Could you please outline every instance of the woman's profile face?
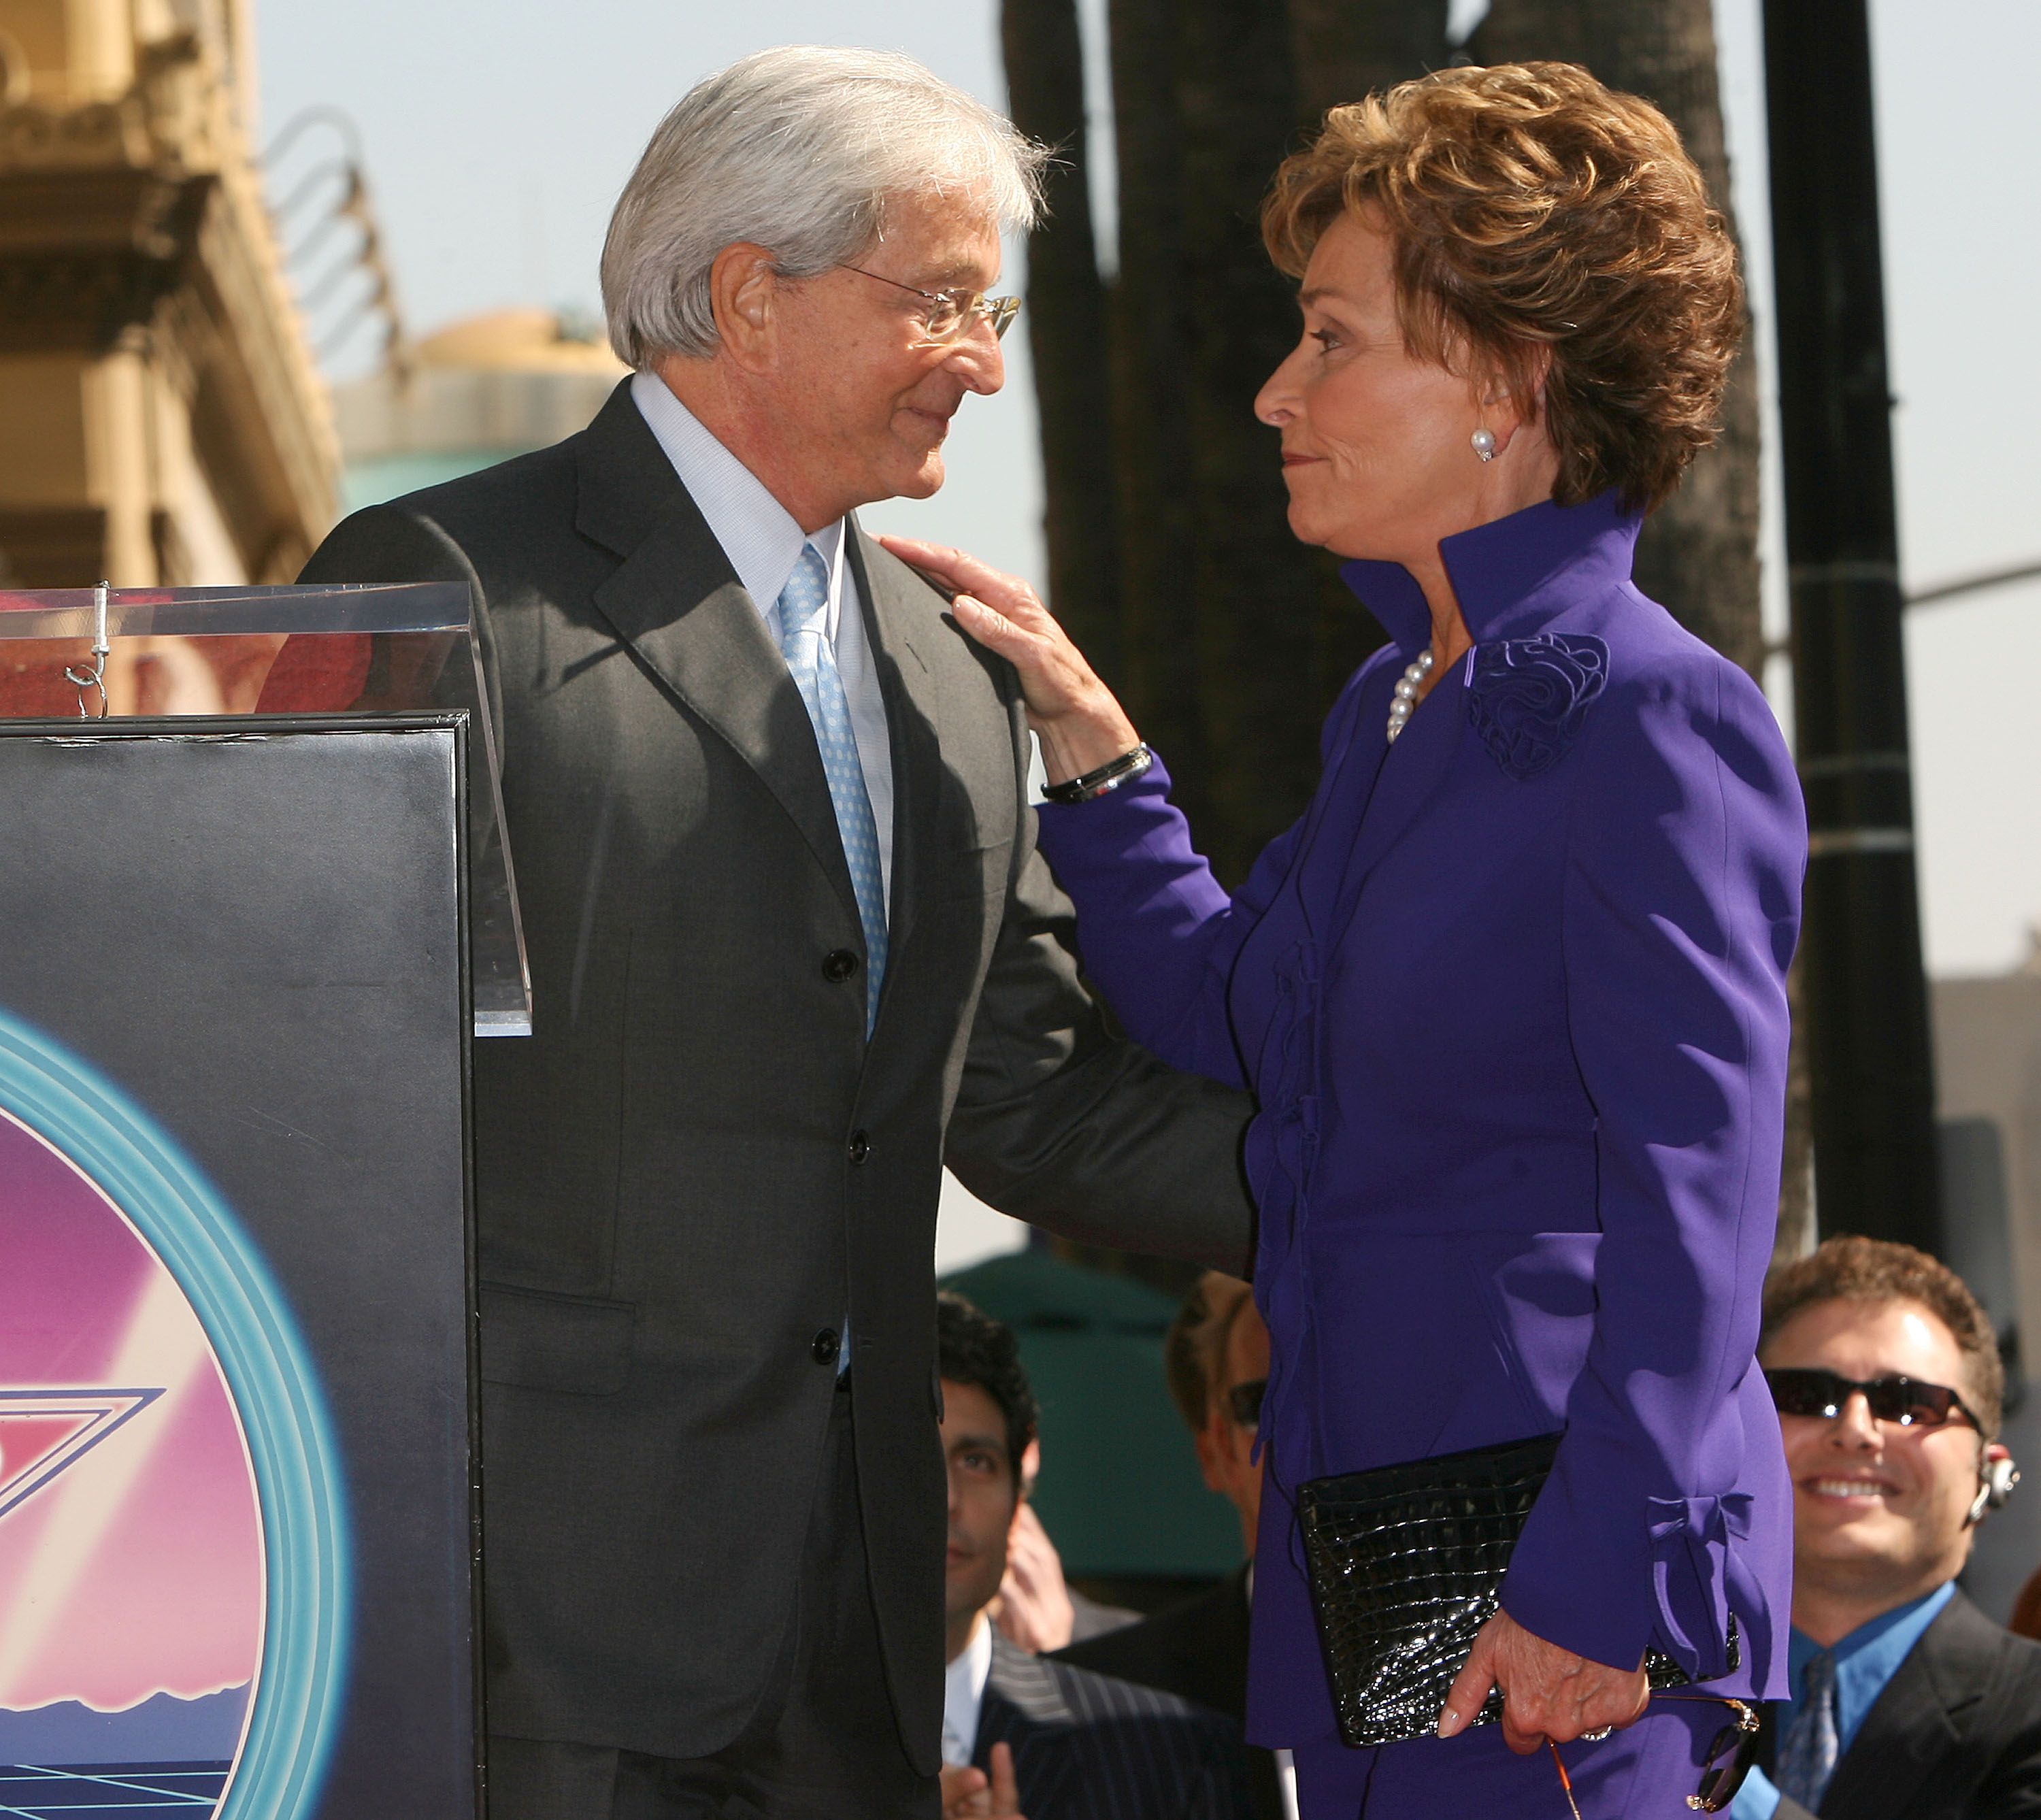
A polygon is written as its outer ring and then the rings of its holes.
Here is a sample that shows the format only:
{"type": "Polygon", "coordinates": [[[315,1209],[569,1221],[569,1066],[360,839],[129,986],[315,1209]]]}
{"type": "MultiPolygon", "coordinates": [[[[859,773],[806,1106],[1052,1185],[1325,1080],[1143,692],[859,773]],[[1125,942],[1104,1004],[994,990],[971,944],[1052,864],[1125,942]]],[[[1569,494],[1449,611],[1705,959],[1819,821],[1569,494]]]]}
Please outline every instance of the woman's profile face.
{"type": "Polygon", "coordinates": [[[1515,418],[1505,400],[1485,408],[1473,382],[1407,351],[1398,322],[1389,237],[1351,212],[1341,217],[1318,239],[1299,291],[1303,330],[1297,346],[1263,387],[1255,403],[1257,417],[1280,430],[1290,527],[1299,538],[1345,556],[1386,560],[1435,559],[1438,540],[1531,503],[1550,492],[1550,476],[1527,498],[1502,498],[1509,490],[1504,469],[1515,418]],[[1492,429],[1505,452],[1489,465],[1479,461],[1471,438],[1479,427],[1492,429]]]}

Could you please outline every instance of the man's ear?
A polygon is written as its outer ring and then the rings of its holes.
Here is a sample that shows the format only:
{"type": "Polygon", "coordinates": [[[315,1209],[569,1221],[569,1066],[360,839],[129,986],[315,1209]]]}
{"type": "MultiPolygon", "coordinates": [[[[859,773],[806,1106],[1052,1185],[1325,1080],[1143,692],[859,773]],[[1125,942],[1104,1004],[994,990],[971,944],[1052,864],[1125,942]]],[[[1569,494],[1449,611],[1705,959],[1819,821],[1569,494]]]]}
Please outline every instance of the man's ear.
{"type": "Polygon", "coordinates": [[[1040,1448],[1039,1438],[1029,1440],[1023,1452],[1020,1464],[1017,1502],[1028,1498],[1039,1476],[1040,1463],[1040,1448]]]}
{"type": "Polygon", "coordinates": [[[710,270],[711,300],[720,345],[740,368],[753,372],[769,363],[776,337],[782,284],[770,250],[756,243],[739,242],[727,246],[717,254],[710,270]]]}

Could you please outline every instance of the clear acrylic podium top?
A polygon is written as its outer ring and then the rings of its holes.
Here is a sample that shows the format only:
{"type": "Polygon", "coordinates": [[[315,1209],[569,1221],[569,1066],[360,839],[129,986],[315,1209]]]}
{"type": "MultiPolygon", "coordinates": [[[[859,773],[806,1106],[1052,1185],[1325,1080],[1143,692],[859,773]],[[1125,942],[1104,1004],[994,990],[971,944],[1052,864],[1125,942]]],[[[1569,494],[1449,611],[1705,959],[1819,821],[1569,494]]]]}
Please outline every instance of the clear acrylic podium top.
{"type": "Polygon", "coordinates": [[[528,1036],[532,1029],[529,982],[501,801],[496,751],[467,589],[456,583],[107,590],[102,641],[98,589],[0,590],[0,719],[267,715],[466,709],[480,736],[470,742],[471,923],[475,1035],[528,1036]]]}

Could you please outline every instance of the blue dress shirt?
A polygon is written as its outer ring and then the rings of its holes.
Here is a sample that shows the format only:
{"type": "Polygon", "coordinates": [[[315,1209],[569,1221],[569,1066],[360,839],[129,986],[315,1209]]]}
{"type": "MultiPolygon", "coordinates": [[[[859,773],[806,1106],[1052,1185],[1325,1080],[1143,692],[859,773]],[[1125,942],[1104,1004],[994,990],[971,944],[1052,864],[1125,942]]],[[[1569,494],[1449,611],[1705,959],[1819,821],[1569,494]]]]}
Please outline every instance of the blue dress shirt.
{"type": "MultiPolygon", "coordinates": [[[[1834,1645],[1839,1749],[1846,1753],[1866,1716],[1916,1643],[1954,1594],[1952,1581],[1925,1596],[1883,1613],[1849,1634],[1834,1645]]],[[[1780,1793],[1761,1770],[1753,1769],[1729,1811],[1731,1820],[1772,1820],[1780,1801],[1780,1793]]],[[[1791,1635],[1787,1665],[1793,1696],[1779,1716],[1778,1732],[1782,1737],[1796,1715],[1803,1693],[1806,1665],[1821,1647],[1795,1628],[1791,1635]]]]}

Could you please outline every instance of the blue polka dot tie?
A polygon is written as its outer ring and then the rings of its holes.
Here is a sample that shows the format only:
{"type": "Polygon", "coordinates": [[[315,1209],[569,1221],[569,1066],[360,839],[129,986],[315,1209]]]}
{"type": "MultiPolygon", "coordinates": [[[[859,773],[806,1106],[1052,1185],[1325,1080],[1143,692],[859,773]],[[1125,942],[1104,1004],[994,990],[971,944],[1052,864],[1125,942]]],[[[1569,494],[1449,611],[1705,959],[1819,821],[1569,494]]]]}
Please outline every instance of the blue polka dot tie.
{"type": "Polygon", "coordinates": [[[864,932],[867,952],[868,1035],[874,1024],[887,955],[887,933],[882,872],[875,819],[864,781],[846,697],[827,631],[828,572],[823,559],[811,544],[806,544],[776,603],[778,643],[813,723],[864,932]]]}

